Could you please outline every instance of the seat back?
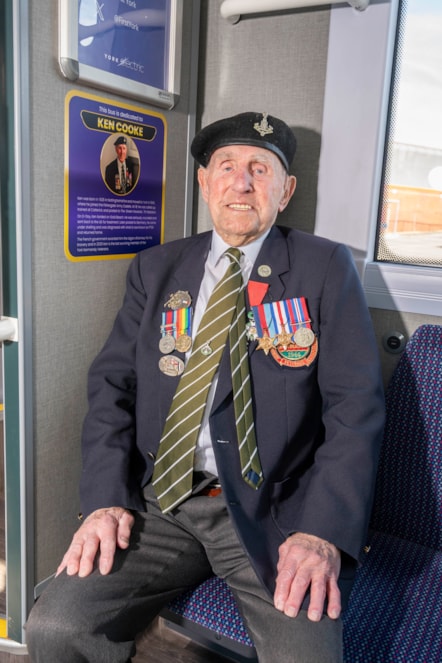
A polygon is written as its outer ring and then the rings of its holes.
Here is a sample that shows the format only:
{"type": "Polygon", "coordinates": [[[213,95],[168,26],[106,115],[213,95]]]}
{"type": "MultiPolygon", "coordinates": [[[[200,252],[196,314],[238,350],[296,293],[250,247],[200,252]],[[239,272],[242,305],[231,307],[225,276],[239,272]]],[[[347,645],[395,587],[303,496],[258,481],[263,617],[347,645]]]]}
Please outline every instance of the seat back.
{"type": "Polygon", "coordinates": [[[387,417],[378,473],[375,499],[371,522],[371,527],[375,530],[385,532],[438,550],[442,548],[442,325],[423,325],[416,330],[408,342],[390,382],[386,395],[387,417]]]}

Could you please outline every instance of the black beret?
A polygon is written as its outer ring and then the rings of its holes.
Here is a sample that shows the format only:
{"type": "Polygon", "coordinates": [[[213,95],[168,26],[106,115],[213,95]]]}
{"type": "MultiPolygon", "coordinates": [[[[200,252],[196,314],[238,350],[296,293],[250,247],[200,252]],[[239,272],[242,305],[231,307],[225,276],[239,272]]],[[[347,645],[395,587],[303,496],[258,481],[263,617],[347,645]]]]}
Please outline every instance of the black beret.
{"type": "Polygon", "coordinates": [[[127,144],[127,138],[124,136],[119,136],[115,142],[114,141],[114,145],[127,144]]]}
{"type": "Polygon", "coordinates": [[[258,146],[271,151],[277,155],[288,172],[288,170],[296,150],[296,139],[292,131],[285,122],[266,113],[245,112],[231,117],[219,120],[205,127],[196,134],[191,145],[191,154],[201,166],[206,167],[213,152],[220,147],[236,144],[258,146]]]}

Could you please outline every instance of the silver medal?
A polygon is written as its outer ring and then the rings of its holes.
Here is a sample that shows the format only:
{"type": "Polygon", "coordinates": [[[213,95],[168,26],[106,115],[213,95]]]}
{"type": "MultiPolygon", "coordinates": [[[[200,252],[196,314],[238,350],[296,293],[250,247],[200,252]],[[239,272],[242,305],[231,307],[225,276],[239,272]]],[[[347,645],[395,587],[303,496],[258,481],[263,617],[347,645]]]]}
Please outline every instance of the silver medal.
{"type": "Polygon", "coordinates": [[[184,362],[178,357],[171,355],[167,355],[160,358],[159,363],[159,367],[162,372],[166,375],[174,377],[179,376],[183,373],[184,369],[184,362]]]}
{"type": "Polygon", "coordinates": [[[175,348],[175,340],[173,336],[169,334],[167,334],[160,339],[159,343],[159,347],[160,351],[164,354],[170,354],[175,348]]]}
{"type": "Polygon", "coordinates": [[[306,327],[299,327],[295,332],[293,337],[295,344],[302,348],[305,347],[309,347],[313,344],[315,340],[315,336],[314,332],[310,329],[306,327]]]}

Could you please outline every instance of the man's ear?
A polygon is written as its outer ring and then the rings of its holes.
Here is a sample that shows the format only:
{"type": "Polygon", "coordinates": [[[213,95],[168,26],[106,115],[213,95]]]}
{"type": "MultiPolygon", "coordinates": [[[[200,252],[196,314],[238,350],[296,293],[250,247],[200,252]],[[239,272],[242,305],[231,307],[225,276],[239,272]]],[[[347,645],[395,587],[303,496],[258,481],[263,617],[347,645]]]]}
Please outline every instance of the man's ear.
{"type": "Polygon", "coordinates": [[[297,182],[296,177],[290,174],[287,178],[285,185],[284,193],[279,205],[278,210],[281,213],[287,206],[295,191],[297,182]]]}
{"type": "Polygon", "coordinates": [[[202,197],[206,203],[208,200],[208,193],[207,174],[207,170],[200,165],[197,172],[197,177],[202,197]]]}

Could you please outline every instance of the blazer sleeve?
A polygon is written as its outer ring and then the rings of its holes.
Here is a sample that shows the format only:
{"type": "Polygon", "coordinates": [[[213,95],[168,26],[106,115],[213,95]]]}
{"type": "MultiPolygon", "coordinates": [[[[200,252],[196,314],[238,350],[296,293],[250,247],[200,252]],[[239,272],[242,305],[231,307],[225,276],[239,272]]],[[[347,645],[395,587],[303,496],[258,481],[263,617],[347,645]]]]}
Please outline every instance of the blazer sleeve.
{"type": "Polygon", "coordinates": [[[119,506],[131,509],[144,509],[140,495],[137,468],[137,459],[135,414],[137,381],[136,376],[136,352],[138,335],[147,297],[140,274],[140,260],[138,255],[130,265],[127,277],[127,287],[122,306],[117,316],[111,333],[103,348],[90,367],[88,378],[88,411],[84,422],[82,440],[82,455],[83,467],[80,483],[81,508],[84,515],[102,507],[119,506]]]}
{"type": "Polygon", "coordinates": [[[325,275],[319,309],[319,353],[317,375],[322,404],[323,443],[317,448],[309,476],[304,500],[297,521],[299,531],[311,532],[331,541],[345,552],[356,558],[360,556],[368,524],[373,497],[379,451],[382,437],[385,410],[378,349],[364,293],[350,254],[345,246],[337,245],[330,258],[325,275]]]}

